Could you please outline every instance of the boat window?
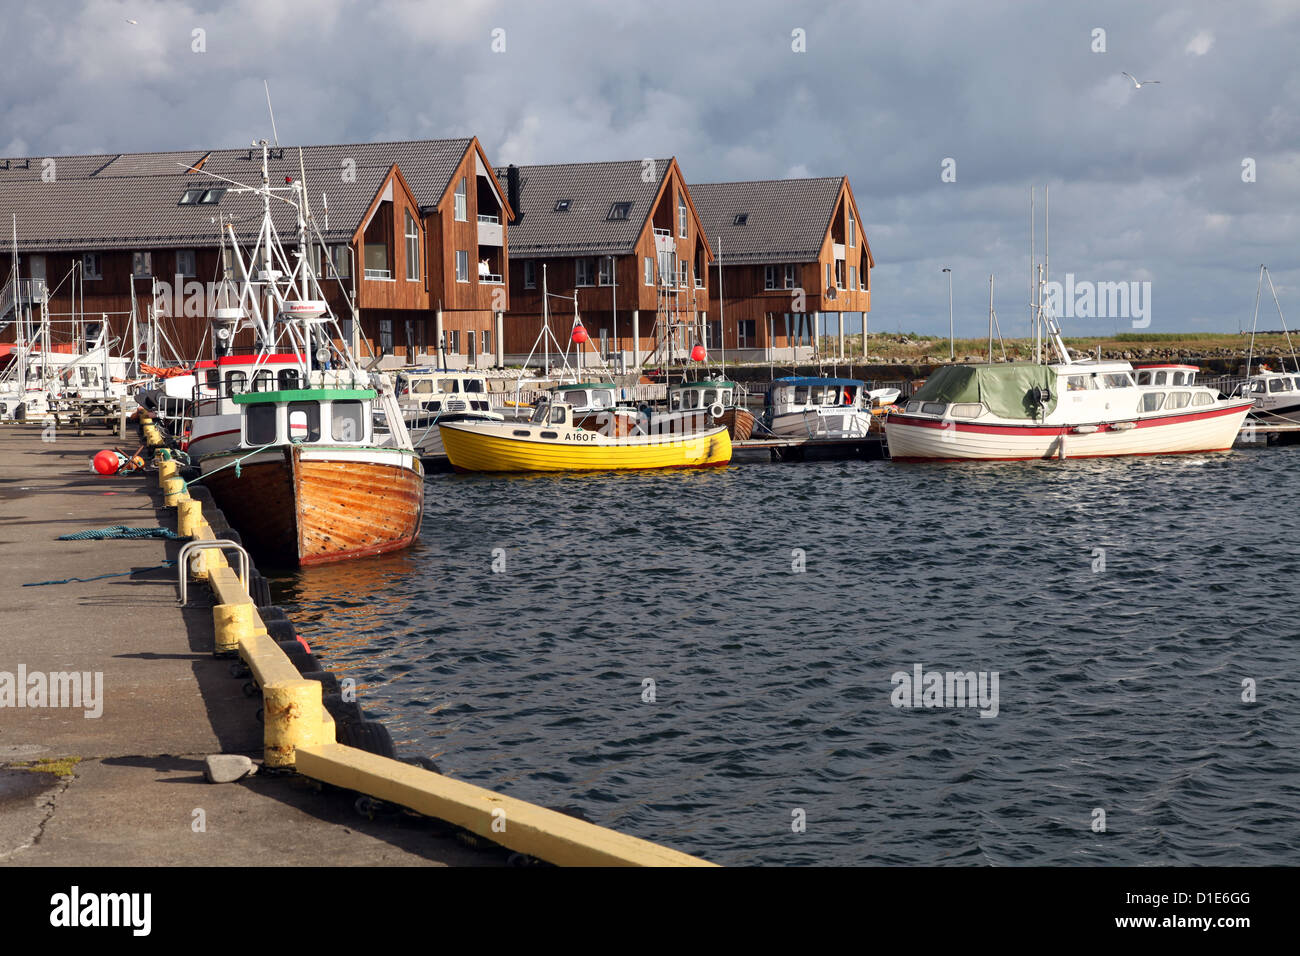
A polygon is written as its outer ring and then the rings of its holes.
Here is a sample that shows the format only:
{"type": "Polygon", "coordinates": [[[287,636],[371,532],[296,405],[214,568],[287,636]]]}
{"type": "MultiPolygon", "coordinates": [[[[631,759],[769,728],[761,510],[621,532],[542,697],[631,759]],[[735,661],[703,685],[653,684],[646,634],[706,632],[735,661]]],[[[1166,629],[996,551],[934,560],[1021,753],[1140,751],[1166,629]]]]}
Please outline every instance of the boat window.
{"type": "Polygon", "coordinates": [[[229,394],[241,393],[246,390],[247,378],[247,374],[243,371],[232,371],[227,374],[226,382],[229,394]]]}
{"type": "Polygon", "coordinates": [[[410,390],[412,393],[425,394],[431,394],[434,390],[433,381],[426,379],[414,380],[410,385],[410,390]]]}
{"type": "Polygon", "coordinates": [[[794,388],[794,404],[807,404],[809,399],[809,390],[807,386],[799,386],[794,388]]]}
{"type": "Polygon", "coordinates": [[[206,384],[208,388],[215,389],[220,385],[220,370],[215,368],[206,370],[206,384]]]}
{"type": "Polygon", "coordinates": [[[529,421],[535,423],[541,423],[546,420],[549,409],[547,403],[539,401],[533,411],[529,421]]]}
{"type": "Polygon", "coordinates": [[[699,393],[694,389],[683,392],[684,398],[684,408],[691,409],[699,407],[699,393]]]}
{"type": "Polygon", "coordinates": [[[1289,380],[1280,378],[1270,380],[1268,384],[1270,392],[1279,392],[1289,390],[1289,380]]]}
{"type": "Polygon", "coordinates": [[[1185,382],[1185,373],[1181,371],[1175,371],[1171,373],[1171,384],[1176,385],[1183,385],[1185,382]]]}
{"type": "Polygon", "coordinates": [[[281,390],[293,390],[299,388],[299,373],[297,369],[284,369],[279,371],[278,376],[278,385],[281,390]]]}
{"type": "Polygon", "coordinates": [[[613,392],[609,390],[601,390],[592,392],[593,399],[592,403],[595,407],[604,408],[612,407],[614,404],[613,392]]]}
{"type": "Polygon", "coordinates": [[[459,391],[459,386],[457,380],[453,379],[440,379],[438,382],[438,387],[440,391],[448,393],[455,393],[459,391]]]}
{"type": "Polygon", "coordinates": [[[961,403],[952,405],[950,412],[951,417],[956,418],[977,418],[981,413],[984,406],[980,403],[961,403]]]}
{"type": "Polygon", "coordinates": [[[528,437],[531,435],[531,431],[527,429],[513,429],[513,436],[524,437],[528,437]]]}
{"type": "Polygon", "coordinates": [[[331,403],[332,438],[337,441],[352,442],[364,440],[364,407],[362,401],[352,400],[337,400],[331,403]]]}
{"type": "Polygon", "coordinates": [[[1162,385],[1166,384],[1167,378],[1167,372],[1162,370],[1154,373],[1153,380],[1153,384],[1158,385],[1162,385]]]}
{"type": "Polygon", "coordinates": [[[1139,407],[1139,411],[1144,412],[1153,412],[1158,410],[1162,407],[1166,397],[1164,392],[1151,392],[1142,396],[1139,407]]]}
{"type": "Polygon", "coordinates": [[[269,404],[248,405],[245,416],[246,443],[251,446],[261,446],[275,442],[277,438],[277,405],[269,404]]]}
{"type": "Polygon", "coordinates": [[[724,406],[730,407],[732,400],[732,389],[723,389],[720,393],[720,400],[724,406]]]}
{"type": "Polygon", "coordinates": [[[905,412],[914,413],[920,410],[922,404],[918,402],[908,402],[905,408],[905,412]]]}
{"type": "Polygon", "coordinates": [[[436,411],[440,411],[442,402],[439,400],[430,400],[423,405],[427,410],[436,411]]]}
{"type": "Polygon", "coordinates": [[[1166,404],[1166,409],[1179,409],[1187,407],[1191,401],[1191,393],[1187,392],[1176,392],[1170,393],[1166,404]]]}
{"type": "MultiPolygon", "coordinates": [[[[1152,373],[1148,370],[1142,370],[1137,373],[1137,385],[1148,385],[1152,384],[1152,373]]],[[[1074,384],[1077,381],[1081,381],[1082,376],[1071,376],[1068,380],[1070,384],[1069,386],[1071,390],[1077,390],[1074,384]]],[[[1077,386],[1080,388],[1084,386],[1077,386]]]]}
{"type": "MultiPolygon", "coordinates": [[[[1121,388],[1133,385],[1131,378],[1125,373],[1114,373],[1104,375],[1105,388],[1121,388]]],[[[1157,379],[1157,384],[1161,384],[1163,373],[1159,373],[1157,379]]]]}
{"type": "Polygon", "coordinates": [[[290,441],[297,442],[307,441],[314,442],[320,440],[320,402],[310,401],[308,402],[291,402],[288,406],[289,436],[290,441]]]}
{"type": "Polygon", "coordinates": [[[1213,398],[1208,392],[1200,392],[1195,395],[1194,401],[1194,405],[1199,406],[1209,405],[1213,403],[1213,398]]]}
{"type": "Polygon", "coordinates": [[[707,407],[715,404],[718,400],[718,393],[716,389],[705,389],[703,392],[702,406],[707,407]]]}
{"type": "MultiPolygon", "coordinates": [[[[1074,391],[1095,389],[1096,385],[1095,381],[1092,377],[1084,375],[1067,376],[1067,391],[1074,391]]],[[[1139,384],[1149,384],[1150,373],[1143,372],[1139,376],[1139,384]],[[1144,375],[1148,381],[1145,382],[1141,381],[1144,375]]]]}
{"type": "Polygon", "coordinates": [[[273,374],[268,370],[263,369],[255,373],[253,378],[252,391],[257,392],[273,390],[273,374]]]}
{"type": "Polygon", "coordinates": [[[670,410],[678,410],[681,406],[681,392],[673,392],[670,397],[670,410]]]}
{"type": "Polygon", "coordinates": [[[557,432],[553,431],[543,431],[539,434],[544,438],[554,439],[559,437],[557,432]]]}
{"type": "Polygon", "coordinates": [[[477,379],[468,379],[464,381],[464,391],[469,392],[482,392],[486,391],[485,381],[477,379]]]}
{"type": "Polygon", "coordinates": [[[562,406],[557,406],[551,409],[549,418],[548,420],[550,424],[556,424],[561,425],[566,424],[567,417],[566,414],[566,408],[562,406]]]}
{"type": "Polygon", "coordinates": [[[855,404],[855,400],[857,389],[853,387],[845,387],[843,395],[843,404],[847,406],[852,406],[855,404]]]}
{"type": "Polygon", "coordinates": [[[921,410],[923,413],[933,415],[943,415],[947,407],[945,403],[939,403],[929,402],[922,405],[921,410]]]}

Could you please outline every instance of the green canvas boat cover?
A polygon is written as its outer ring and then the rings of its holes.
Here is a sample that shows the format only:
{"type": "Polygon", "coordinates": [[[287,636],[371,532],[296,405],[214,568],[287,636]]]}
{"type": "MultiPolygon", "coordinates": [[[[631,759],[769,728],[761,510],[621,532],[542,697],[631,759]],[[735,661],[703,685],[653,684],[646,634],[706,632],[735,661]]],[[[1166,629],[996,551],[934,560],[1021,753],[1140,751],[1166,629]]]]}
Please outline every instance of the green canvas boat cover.
{"type": "Polygon", "coordinates": [[[1055,370],[1049,366],[1032,363],[1010,363],[998,365],[951,365],[937,369],[909,401],[952,403],[984,403],[994,415],[1004,418],[1033,420],[1051,413],[1057,405],[1056,385],[1057,377],[1055,370]],[[1031,390],[1037,387],[1046,390],[1052,397],[1040,408],[1030,397],[1031,390]]]}

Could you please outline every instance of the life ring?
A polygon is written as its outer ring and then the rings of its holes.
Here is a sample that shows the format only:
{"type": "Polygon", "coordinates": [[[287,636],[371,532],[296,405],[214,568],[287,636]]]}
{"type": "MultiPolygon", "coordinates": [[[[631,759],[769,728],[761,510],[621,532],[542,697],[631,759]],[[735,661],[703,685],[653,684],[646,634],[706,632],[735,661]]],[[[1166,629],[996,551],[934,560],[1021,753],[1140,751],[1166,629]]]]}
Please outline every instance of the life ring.
{"type": "Polygon", "coordinates": [[[718,402],[716,402],[709,406],[708,411],[709,417],[715,421],[721,419],[724,415],[726,410],[722,404],[718,402]]]}

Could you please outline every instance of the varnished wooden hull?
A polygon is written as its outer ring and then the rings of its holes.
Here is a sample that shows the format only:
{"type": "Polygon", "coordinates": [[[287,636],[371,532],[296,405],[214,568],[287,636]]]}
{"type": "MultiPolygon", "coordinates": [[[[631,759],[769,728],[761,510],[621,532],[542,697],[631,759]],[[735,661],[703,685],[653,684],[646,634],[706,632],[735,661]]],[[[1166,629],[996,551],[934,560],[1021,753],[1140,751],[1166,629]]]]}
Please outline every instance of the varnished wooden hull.
{"type": "Polygon", "coordinates": [[[755,420],[754,415],[744,408],[732,407],[726,410],[718,422],[727,426],[730,435],[733,440],[746,440],[752,437],[755,420]]]}
{"type": "Polygon", "coordinates": [[[238,476],[233,467],[214,469],[224,463],[220,457],[204,460],[204,480],[215,500],[251,552],[261,561],[290,565],[310,565],[351,559],[398,550],[411,544],[420,531],[423,505],[423,476],[418,459],[400,452],[384,450],[368,461],[365,449],[328,450],[301,446],[281,447],[255,455],[241,463],[238,476]]]}

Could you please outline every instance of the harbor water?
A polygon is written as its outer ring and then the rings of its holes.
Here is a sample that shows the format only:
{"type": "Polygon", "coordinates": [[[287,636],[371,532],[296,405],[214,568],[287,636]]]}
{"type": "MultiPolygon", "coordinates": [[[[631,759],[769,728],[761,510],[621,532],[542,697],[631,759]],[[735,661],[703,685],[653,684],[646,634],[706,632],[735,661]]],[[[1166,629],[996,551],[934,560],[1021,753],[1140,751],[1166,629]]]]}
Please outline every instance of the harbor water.
{"type": "Polygon", "coordinates": [[[862,461],[750,466],[691,472],[543,477],[430,476],[422,538],[401,555],[297,571],[276,581],[277,597],[330,668],[357,681],[359,702],[388,724],[403,756],[430,756],[444,773],[725,864],[1293,864],[1300,823],[1300,714],[1293,675],[1300,670],[1300,632],[1288,590],[1300,569],[1300,449],[1272,449],[1215,455],[935,466],[862,461]],[[909,695],[903,677],[934,672],[980,674],[985,700],[909,695]]]}

